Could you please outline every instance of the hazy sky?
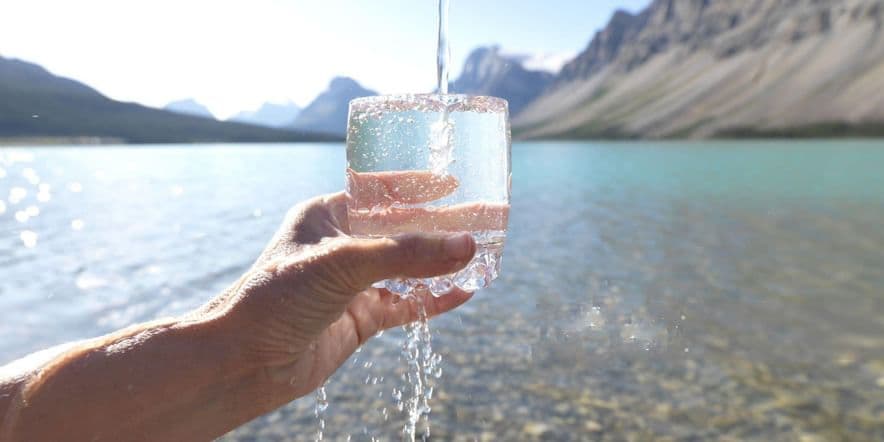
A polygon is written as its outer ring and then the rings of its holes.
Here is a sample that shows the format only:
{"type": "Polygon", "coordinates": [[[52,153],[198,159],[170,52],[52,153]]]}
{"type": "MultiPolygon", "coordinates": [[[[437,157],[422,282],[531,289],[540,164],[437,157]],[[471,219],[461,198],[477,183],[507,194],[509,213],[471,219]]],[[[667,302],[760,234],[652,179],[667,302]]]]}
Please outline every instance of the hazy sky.
{"type": "MultiPolygon", "coordinates": [[[[217,116],[226,117],[240,110],[255,108],[263,102],[291,100],[304,106],[326,87],[331,77],[344,74],[381,93],[430,91],[435,81],[435,22],[436,0],[138,0],[3,0],[0,4],[0,55],[34,61],[55,73],[82,81],[111,97],[160,107],[175,99],[192,97],[207,105],[217,116]]],[[[615,9],[640,10],[650,0],[451,0],[450,33],[454,76],[459,72],[465,56],[476,46],[498,43],[508,52],[574,54],[583,49],[595,31],[605,24],[615,9]]]]}

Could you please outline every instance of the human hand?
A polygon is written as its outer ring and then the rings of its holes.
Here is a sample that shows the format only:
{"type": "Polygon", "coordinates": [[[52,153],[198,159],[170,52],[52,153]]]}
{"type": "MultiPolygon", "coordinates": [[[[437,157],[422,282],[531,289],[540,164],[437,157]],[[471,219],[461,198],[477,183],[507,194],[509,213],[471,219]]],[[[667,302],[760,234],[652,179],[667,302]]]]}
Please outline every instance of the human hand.
{"type": "MultiPolygon", "coordinates": [[[[254,265],[234,286],[198,312],[201,317],[217,317],[241,354],[243,363],[263,370],[265,380],[276,386],[267,408],[271,409],[310,392],[319,386],[363,343],[380,331],[418,320],[418,303],[414,300],[403,300],[385,290],[369,288],[373,282],[396,277],[424,278],[452,273],[465,266],[475,253],[476,245],[469,234],[441,235],[413,234],[374,239],[351,237],[348,223],[346,194],[340,193],[314,199],[297,206],[289,212],[281,228],[254,265]]],[[[359,196],[361,202],[371,197],[381,205],[393,200],[415,202],[437,200],[458,187],[453,178],[438,178],[422,171],[374,176],[384,189],[396,189],[396,196],[382,190],[359,196]]],[[[426,293],[419,295],[429,317],[454,309],[467,301],[472,295],[456,289],[438,299],[426,293]]]]}
{"type": "MultiPolygon", "coordinates": [[[[382,226],[385,234],[395,235],[402,224],[421,233],[441,226],[443,231],[472,230],[469,218],[478,214],[505,220],[507,207],[486,207],[481,210],[468,205],[427,210],[411,204],[438,200],[458,188],[455,178],[434,176],[427,172],[361,174],[363,194],[355,195],[357,201],[370,202],[369,219],[359,214],[349,219],[345,193],[318,198],[295,207],[253,267],[231,288],[192,314],[135,325],[98,338],[77,343],[38,368],[18,370],[0,382],[0,440],[115,440],[133,438],[148,440],[209,440],[309,392],[323,383],[359,346],[379,331],[418,319],[418,303],[369,287],[373,282],[394,277],[424,278],[451,273],[467,265],[477,248],[469,234],[415,234],[378,239],[353,238],[348,220],[382,226]]],[[[470,294],[456,290],[440,298],[418,294],[429,317],[450,310],[470,299],[470,294]]]]}

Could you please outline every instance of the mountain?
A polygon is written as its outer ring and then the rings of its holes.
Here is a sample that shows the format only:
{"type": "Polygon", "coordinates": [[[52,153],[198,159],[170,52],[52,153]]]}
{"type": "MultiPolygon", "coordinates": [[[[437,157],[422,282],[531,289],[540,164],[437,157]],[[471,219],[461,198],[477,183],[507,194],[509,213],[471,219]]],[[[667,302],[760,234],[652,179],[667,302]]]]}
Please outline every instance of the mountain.
{"type": "Polygon", "coordinates": [[[325,137],[236,123],[219,122],[203,118],[183,115],[130,103],[119,102],[109,99],[90,87],[73,80],[53,75],[38,65],[18,60],[0,57],[0,138],[56,138],[93,137],[117,139],[133,143],[208,142],[258,142],[319,140],[325,137]]]}
{"type": "Polygon", "coordinates": [[[528,57],[520,56],[506,56],[501,53],[499,47],[481,47],[472,51],[466,61],[460,77],[451,84],[450,91],[457,93],[497,96],[506,99],[509,103],[510,115],[517,115],[528,104],[540,95],[554,79],[554,74],[544,71],[526,70],[521,63],[528,57]]]}
{"type": "Polygon", "coordinates": [[[193,99],[185,99],[183,100],[173,101],[165,106],[164,110],[186,115],[197,116],[210,119],[215,119],[214,115],[204,105],[193,99]]]}
{"type": "Polygon", "coordinates": [[[884,0],[655,0],[639,14],[617,11],[605,28],[597,33],[584,51],[564,67],[549,90],[513,120],[514,131],[522,137],[584,138],[593,137],[670,137],[884,135],[884,0]]]}
{"type": "Polygon", "coordinates": [[[323,92],[311,103],[306,107],[300,113],[288,127],[304,132],[326,134],[343,137],[346,133],[349,101],[355,98],[378,95],[375,91],[365,89],[354,80],[346,77],[336,77],[330,83],[328,89],[323,92]]]}
{"type": "Polygon", "coordinates": [[[290,123],[297,117],[302,108],[291,102],[281,104],[266,102],[260,108],[254,111],[243,111],[228,119],[228,121],[233,121],[258,125],[269,127],[280,128],[290,123]]]}
{"type": "Polygon", "coordinates": [[[568,52],[540,52],[538,53],[503,53],[504,57],[517,61],[527,70],[534,71],[543,71],[556,75],[562,70],[563,66],[575,58],[576,53],[568,52]]]}

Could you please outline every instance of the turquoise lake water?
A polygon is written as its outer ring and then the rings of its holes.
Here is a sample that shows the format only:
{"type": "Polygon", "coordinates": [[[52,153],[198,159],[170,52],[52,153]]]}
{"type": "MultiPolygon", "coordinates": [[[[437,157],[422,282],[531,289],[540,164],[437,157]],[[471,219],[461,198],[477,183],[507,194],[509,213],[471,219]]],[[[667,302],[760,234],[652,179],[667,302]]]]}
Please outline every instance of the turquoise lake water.
{"type": "MultiPolygon", "coordinates": [[[[884,141],[519,143],[513,146],[513,196],[510,228],[501,278],[457,312],[432,321],[434,348],[445,357],[431,415],[433,440],[705,440],[729,437],[740,440],[884,440],[884,141]]],[[[102,334],[135,322],[186,312],[232,283],[261,251],[290,205],[314,195],[341,190],[344,184],[344,146],[340,144],[3,148],[0,157],[0,364],[47,346],[102,334]]],[[[372,341],[331,379],[326,434],[331,440],[396,440],[403,421],[390,394],[404,368],[398,358],[402,334],[396,330],[372,341]]],[[[305,440],[315,432],[311,398],[305,398],[228,434],[229,440],[305,440]]]]}

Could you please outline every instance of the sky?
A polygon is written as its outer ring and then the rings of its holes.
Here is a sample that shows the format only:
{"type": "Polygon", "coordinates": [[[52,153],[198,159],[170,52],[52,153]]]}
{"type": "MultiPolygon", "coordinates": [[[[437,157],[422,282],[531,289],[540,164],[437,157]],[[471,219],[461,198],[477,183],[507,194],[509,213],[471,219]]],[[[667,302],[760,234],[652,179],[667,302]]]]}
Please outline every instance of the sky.
{"type": "MultiPolygon", "coordinates": [[[[226,118],[239,111],[255,109],[265,101],[282,102],[290,100],[304,107],[337,75],[349,76],[379,93],[428,92],[435,86],[436,0],[76,0],[3,0],[0,4],[0,55],[38,63],[52,72],[84,82],[112,98],[160,107],[176,99],[195,98],[219,117],[226,118]]],[[[450,0],[450,38],[453,76],[459,73],[467,54],[477,46],[498,44],[509,53],[548,54],[560,58],[576,55],[618,8],[636,12],[648,4],[650,0],[450,0]]]]}

